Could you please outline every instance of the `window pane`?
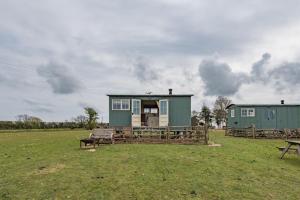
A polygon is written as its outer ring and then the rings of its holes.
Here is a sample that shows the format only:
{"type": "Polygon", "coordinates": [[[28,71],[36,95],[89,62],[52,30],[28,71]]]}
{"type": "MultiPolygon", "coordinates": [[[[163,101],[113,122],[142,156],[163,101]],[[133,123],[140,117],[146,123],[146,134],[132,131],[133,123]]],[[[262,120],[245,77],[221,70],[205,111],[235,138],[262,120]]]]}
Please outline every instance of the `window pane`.
{"type": "Polygon", "coordinates": [[[144,108],[144,113],[150,113],[150,108],[144,108]]]}
{"type": "Polygon", "coordinates": [[[167,101],[161,101],[160,104],[160,114],[163,115],[167,115],[167,101]]]}
{"type": "Polygon", "coordinates": [[[248,116],[253,117],[255,116],[255,110],[253,108],[249,108],[248,111],[248,116]]]}
{"type": "Polygon", "coordinates": [[[235,110],[231,110],[231,117],[235,117],[235,110]]]}
{"type": "Polygon", "coordinates": [[[132,103],[132,111],[134,115],[140,115],[140,101],[133,100],[132,103]]]}
{"type": "Polygon", "coordinates": [[[247,109],[243,108],[242,110],[241,108],[241,116],[243,117],[247,117],[247,109]]]}
{"type": "Polygon", "coordinates": [[[156,108],[151,108],[151,113],[158,113],[158,109],[156,108]]]}
{"type": "Polygon", "coordinates": [[[129,100],[127,99],[123,99],[122,102],[122,110],[129,110],[129,100]]]}
{"type": "Polygon", "coordinates": [[[117,99],[113,99],[113,109],[116,110],[120,110],[121,108],[121,100],[117,99]]]}

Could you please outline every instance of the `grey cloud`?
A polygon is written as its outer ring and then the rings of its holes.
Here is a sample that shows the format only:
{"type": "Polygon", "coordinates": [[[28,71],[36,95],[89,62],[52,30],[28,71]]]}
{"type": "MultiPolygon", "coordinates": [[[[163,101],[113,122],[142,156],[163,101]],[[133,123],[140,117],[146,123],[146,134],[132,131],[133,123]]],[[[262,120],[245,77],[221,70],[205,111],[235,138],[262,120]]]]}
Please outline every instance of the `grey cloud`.
{"type": "Polygon", "coordinates": [[[288,89],[292,89],[300,85],[300,78],[299,80],[300,74],[300,63],[295,63],[297,62],[292,63],[290,62],[286,62],[288,63],[284,63],[269,72],[269,76],[274,82],[278,90],[288,89]]]}
{"type": "Polygon", "coordinates": [[[61,94],[69,94],[74,93],[78,91],[82,88],[80,81],[74,77],[69,69],[64,65],[59,64],[54,62],[49,62],[48,64],[44,66],[40,66],[37,70],[38,74],[42,77],[46,79],[47,83],[51,86],[54,93],[61,94]]]}
{"type": "Polygon", "coordinates": [[[29,106],[30,110],[35,112],[42,113],[49,113],[53,112],[52,107],[53,107],[52,105],[47,103],[43,103],[36,101],[28,99],[23,99],[24,102],[29,106]]]}
{"type": "Polygon", "coordinates": [[[6,78],[4,75],[0,74],[0,82],[5,82],[6,78]]]}
{"type": "Polygon", "coordinates": [[[204,60],[199,66],[199,74],[201,78],[205,85],[205,95],[212,96],[223,95],[228,96],[236,94],[241,86],[244,84],[249,84],[261,82],[261,81],[265,84],[274,85],[276,90],[280,92],[285,89],[290,90],[300,85],[300,63],[294,62],[287,62],[280,65],[272,69],[268,70],[266,66],[269,62],[271,55],[268,53],[263,54],[261,59],[253,64],[250,74],[242,73],[237,73],[233,72],[231,68],[228,64],[224,63],[220,63],[214,60],[204,60]]]}
{"type": "Polygon", "coordinates": [[[260,80],[265,81],[267,73],[266,75],[266,72],[265,65],[268,63],[271,57],[272,56],[268,53],[264,53],[266,54],[263,54],[261,60],[258,60],[260,61],[254,63],[252,67],[251,76],[253,81],[260,80]]]}
{"type": "MultiPolygon", "coordinates": [[[[225,2],[219,1],[214,2],[197,1],[186,3],[155,1],[134,1],[124,4],[122,1],[117,3],[108,3],[94,2],[90,9],[91,13],[97,13],[98,19],[103,19],[102,23],[106,28],[102,31],[110,31],[104,41],[99,41],[97,45],[115,52],[130,52],[135,51],[145,54],[186,54],[190,55],[209,54],[216,52],[223,54],[236,54],[240,52],[244,46],[260,40],[263,32],[281,26],[287,22],[291,23],[297,21],[299,7],[299,3],[291,3],[268,1],[255,1],[239,3],[230,0],[225,2]],[[118,14],[107,15],[107,13],[98,11],[104,7],[118,14]],[[125,24],[126,26],[120,28],[120,24],[125,24]],[[119,29],[123,30],[121,35],[119,29]]],[[[90,42],[96,45],[94,39],[90,42]]],[[[85,37],[84,41],[90,38],[85,37]]]]}
{"type": "Polygon", "coordinates": [[[201,64],[199,66],[199,74],[201,78],[205,85],[205,90],[204,94],[209,96],[220,95],[224,95],[226,96],[235,94],[239,89],[244,82],[248,81],[248,78],[246,74],[240,73],[234,73],[228,64],[224,63],[220,63],[216,61],[212,60],[203,60],[201,64]]]}
{"type": "MultiPolygon", "coordinates": [[[[4,74],[6,75],[0,73],[0,81],[1,85],[0,86],[4,85],[15,89],[17,88],[26,87],[32,87],[33,85],[27,81],[23,79],[22,78],[20,75],[12,75],[4,74]]],[[[5,71],[4,69],[3,71],[5,71]]]]}
{"type": "Polygon", "coordinates": [[[136,62],[133,66],[134,67],[133,72],[134,70],[134,74],[138,80],[142,82],[145,81],[151,81],[156,80],[158,79],[158,75],[157,71],[150,66],[144,59],[140,58],[138,58],[136,62]]]}

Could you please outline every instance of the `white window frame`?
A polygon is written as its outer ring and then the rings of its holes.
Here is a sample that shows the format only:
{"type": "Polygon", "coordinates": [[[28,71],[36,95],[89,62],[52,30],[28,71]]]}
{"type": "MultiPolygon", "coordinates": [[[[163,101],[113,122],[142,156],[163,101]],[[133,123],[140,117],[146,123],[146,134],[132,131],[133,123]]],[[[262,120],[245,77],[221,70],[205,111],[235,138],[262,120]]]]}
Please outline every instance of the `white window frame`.
{"type": "Polygon", "coordinates": [[[160,104],[159,115],[168,115],[168,100],[160,100],[160,104]],[[164,105],[166,106],[163,108],[162,109],[163,105],[162,107],[163,104],[161,103],[166,103],[164,105]]]}
{"type": "Polygon", "coordinates": [[[141,108],[141,100],[139,99],[132,99],[132,115],[135,116],[141,116],[141,111],[142,113],[141,108]]]}
{"type": "Polygon", "coordinates": [[[112,99],[112,110],[130,110],[130,99],[112,99]],[[114,106],[115,102],[120,102],[120,109],[116,108],[114,108],[114,106]],[[127,108],[123,108],[126,107],[123,105],[127,104],[128,106],[127,108]]]}
{"type": "Polygon", "coordinates": [[[231,111],[231,117],[234,118],[235,116],[235,110],[233,108],[231,111]]]}
{"type": "Polygon", "coordinates": [[[255,117],[255,108],[241,108],[241,117],[255,117]],[[242,113],[245,111],[246,111],[246,115],[242,113]]]}

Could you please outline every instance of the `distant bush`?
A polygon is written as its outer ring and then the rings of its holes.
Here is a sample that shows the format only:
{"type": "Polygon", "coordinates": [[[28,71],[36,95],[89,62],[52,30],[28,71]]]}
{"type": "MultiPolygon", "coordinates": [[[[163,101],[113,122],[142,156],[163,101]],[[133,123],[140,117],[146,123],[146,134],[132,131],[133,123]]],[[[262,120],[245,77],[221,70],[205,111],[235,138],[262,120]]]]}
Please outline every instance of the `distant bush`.
{"type": "MultiPolygon", "coordinates": [[[[86,126],[84,123],[78,122],[51,122],[33,121],[0,121],[0,130],[5,130],[24,129],[77,129],[86,128],[86,126]]],[[[99,123],[98,122],[97,127],[108,127],[108,124],[104,123],[99,123]]]]}

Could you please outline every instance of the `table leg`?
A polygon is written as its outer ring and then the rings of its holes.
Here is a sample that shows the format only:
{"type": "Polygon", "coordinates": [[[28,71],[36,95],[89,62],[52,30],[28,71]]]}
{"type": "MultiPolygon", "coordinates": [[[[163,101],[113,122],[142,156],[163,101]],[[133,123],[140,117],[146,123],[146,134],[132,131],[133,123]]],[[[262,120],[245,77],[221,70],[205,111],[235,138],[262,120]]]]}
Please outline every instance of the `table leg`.
{"type": "Polygon", "coordinates": [[[283,151],[281,155],[280,159],[282,159],[292,145],[293,144],[288,144],[288,145],[283,151]]]}

